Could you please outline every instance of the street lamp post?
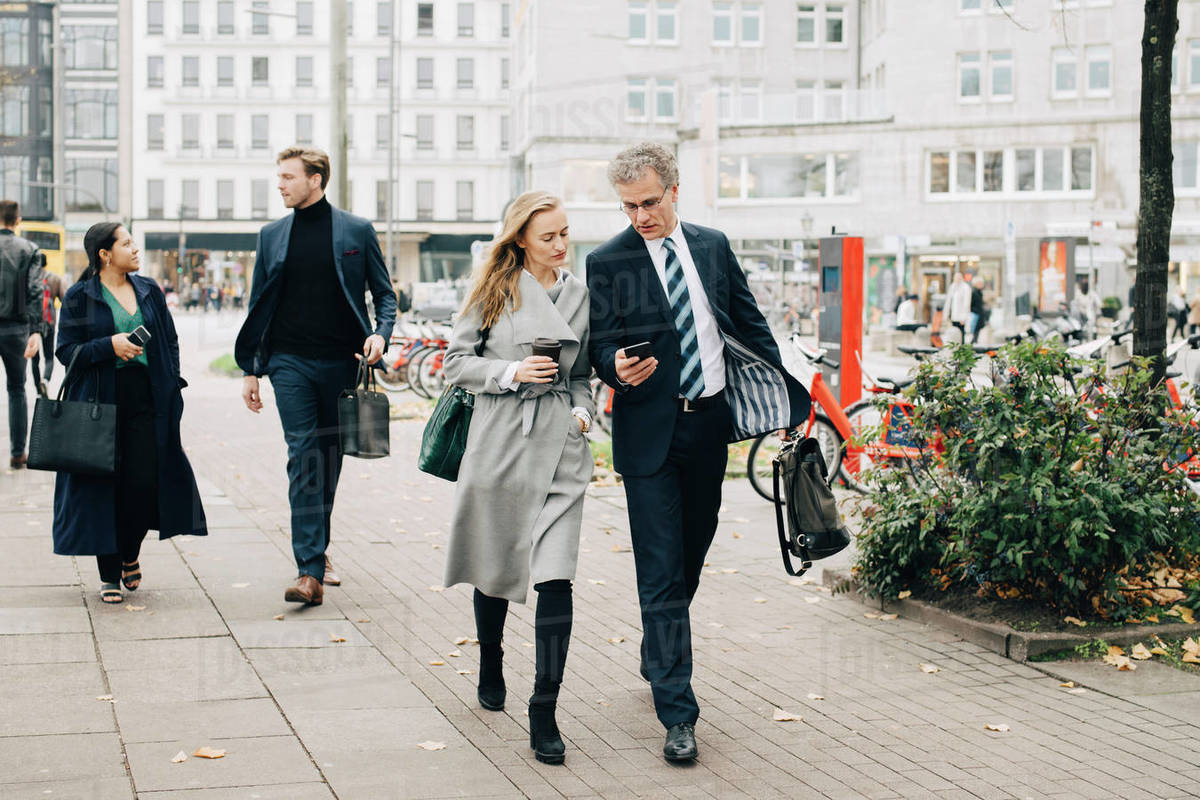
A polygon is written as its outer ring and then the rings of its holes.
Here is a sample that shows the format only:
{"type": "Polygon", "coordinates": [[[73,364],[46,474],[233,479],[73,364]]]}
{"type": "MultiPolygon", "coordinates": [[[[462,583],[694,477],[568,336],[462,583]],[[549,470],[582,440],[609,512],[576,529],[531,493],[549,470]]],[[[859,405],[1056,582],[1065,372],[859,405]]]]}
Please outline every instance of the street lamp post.
{"type": "Polygon", "coordinates": [[[398,139],[397,135],[398,65],[397,53],[398,39],[397,31],[398,21],[396,14],[399,4],[393,3],[389,31],[389,100],[388,123],[388,170],[387,193],[385,200],[386,228],[385,240],[389,275],[394,277],[396,272],[394,229],[396,183],[395,179],[398,139]]]}
{"type": "Polygon", "coordinates": [[[332,169],[337,186],[337,203],[344,208],[349,207],[348,148],[346,125],[347,115],[347,0],[332,0],[330,33],[331,41],[331,89],[333,104],[330,134],[333,146],[333,158],[332,169]]]}

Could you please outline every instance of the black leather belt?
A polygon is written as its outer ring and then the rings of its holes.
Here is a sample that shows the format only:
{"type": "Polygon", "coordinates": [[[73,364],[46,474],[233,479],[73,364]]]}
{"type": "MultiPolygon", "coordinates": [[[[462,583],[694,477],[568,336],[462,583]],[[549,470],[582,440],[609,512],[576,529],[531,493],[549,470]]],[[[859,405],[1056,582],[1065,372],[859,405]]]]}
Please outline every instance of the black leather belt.
{"type": "Polygon", "coordinates": [[[721,404],[725,403],[724,394],[724,389],[716,394],[691,400],[681,397],[677,399],[681,411],[685,413],[690,413],[704,411],[721,404]]]}

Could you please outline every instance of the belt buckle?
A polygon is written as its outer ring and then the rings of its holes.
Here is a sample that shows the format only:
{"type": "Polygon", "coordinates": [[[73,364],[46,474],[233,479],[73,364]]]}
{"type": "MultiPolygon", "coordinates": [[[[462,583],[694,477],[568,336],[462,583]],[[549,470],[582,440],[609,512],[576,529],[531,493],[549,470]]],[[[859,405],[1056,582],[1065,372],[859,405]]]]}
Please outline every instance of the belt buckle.
{"type": "Polygon", "coordinates": [[[692,405],[692,401],[685,396],[680,399],[682,399],[682,411],[685,413],[694,413],[697,409],[692,405]]]}

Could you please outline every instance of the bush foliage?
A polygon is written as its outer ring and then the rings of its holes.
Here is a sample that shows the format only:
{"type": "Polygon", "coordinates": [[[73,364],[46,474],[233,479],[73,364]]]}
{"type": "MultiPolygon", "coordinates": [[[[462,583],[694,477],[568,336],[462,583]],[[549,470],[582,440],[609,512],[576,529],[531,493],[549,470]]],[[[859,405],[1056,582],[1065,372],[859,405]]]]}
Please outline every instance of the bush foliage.
{"type": "Polygon", "coordinates": [[[1186,486],[1180,471],[1168,469],[1198,445],[1197,429],[1188,411],[1164,413],[1165,393],[1149,387],[1150,373],[1143,362],[1113,377],[1104,392],[1089,391],[1090,381],[1071,377],[1084,365],[1069,358],[1061,346],[1030,342],[1006,346],[992,361],[993,383],[973,376],[979,357],[968,347],[955,348],[950,358],[921,364],[916,382],[906,391],[913,404],[912,433],[927,455],[873,471],[859,544],[859,574],[877,595],[893,598],[906,589],[923,595],[960,586],[987,596],[1031,600],[1070,613],[1125,617],[1134,611],[1124,576],[1165,563],[1192,563],[1200,549],[1200,498],[1186,486]]]}

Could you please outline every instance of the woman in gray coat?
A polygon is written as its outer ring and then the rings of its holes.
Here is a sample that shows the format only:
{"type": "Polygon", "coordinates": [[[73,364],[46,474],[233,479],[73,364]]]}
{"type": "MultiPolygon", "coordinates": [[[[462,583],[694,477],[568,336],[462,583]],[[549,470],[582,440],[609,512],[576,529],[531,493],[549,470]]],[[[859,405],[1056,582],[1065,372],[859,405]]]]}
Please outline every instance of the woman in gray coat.
{"type": "Polygon", "coordinates": [[[472,583],[480,660],[478,698],[484,709],[503,710],[505,698],[501,642],[509,601],[525,602],[530,581],[538,595],[535,617],[536,662],[534,689],[529,705],[530,739],[537,758],[546,763],[563,763],[565,749],[554,718],[573,617],[571,581],[575,578],[584,494],[594,467],[586,435],[591,423],[590,366],[587,357],[589,309],[587,285],[565,269],[568,251],[567,217],[558,199],[544,192],[527,192],[512,202],[451,337],[444,363],[446,380],[475,394],[474,410],[458,480],[444,584],[472,583]],[[550,339],[562,346],[557,359],[532,353],[535,339],[550,339]]]}

